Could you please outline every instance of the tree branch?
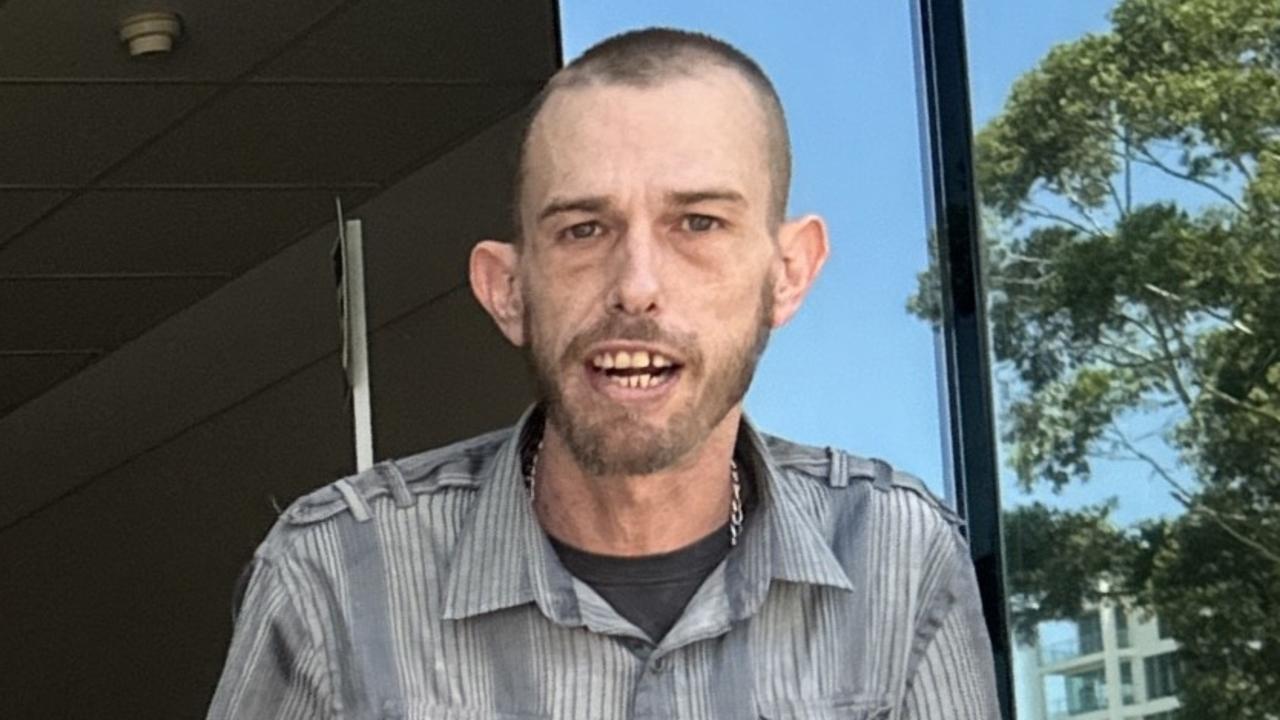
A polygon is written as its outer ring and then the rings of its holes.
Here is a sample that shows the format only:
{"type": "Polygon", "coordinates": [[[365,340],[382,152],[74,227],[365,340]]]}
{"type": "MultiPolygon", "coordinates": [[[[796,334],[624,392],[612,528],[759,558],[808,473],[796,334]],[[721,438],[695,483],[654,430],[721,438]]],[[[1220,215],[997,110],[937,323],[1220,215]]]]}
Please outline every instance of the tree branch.
{"type": "Polygon", "coordinates": [[[1160,359],[1152,357],[1127,347],[1105,340],[1100,339],[1093,344],[1104,347],[1121,353],[1137,359],[1144,365],[1156,364],[1162,362],[1160,359]]]}
{"type": "Polygon", "coordinates": [[[1238,172],[1240,172],[1245,180],[1246,185],[1251,183],[1254,179],[1253,173],[1248,168],[1240,157],[1232,157],[1231,162],[1238,172]]]}
{"type": "Polygon", "coordinates": [[[1280,555],[1260,542],[1251,538],[1232,527],[1217,511],[1194,502],[1191,493],[1179,482],[1154,457],[1138,448],[1120,431],[1113,426],[1111,429],[1115,439],[1131,454],[1148,465],[1153,472],[1173,488],[1173,495],[1188,511],[1200,514],[1206,517],[1239,542],[1259,553],[1272,562],[1280,564],[1280,555]]]}
{"type": "Polygon", "coordinates": [[[1005,252],[1005,256],[1015,261],[1024,262],[1043,266],[1054,263],[1051,259],[1038,257],[1015,252],[1010,250],[1005,252]]]}
{"type": "MultiPolygon", "coordinates": [[[[1206,307],[1200,307],[1195,310],[1230,327],[1250,335],[1254,335],[1253,331],[1249,326],[1238,320],[1232,318],[1212,308],[1206,307]]],[[[1189,306],[1197,304],[1177,293],[1151,283],[1144,283],[1144,287],[1148,290],[1167,299],[1174,300],[1189,306]]]]}
{"type": "Polygon", "coordinates": [[[1152,313],[1151,318],[1156,328],[1159,338],[1158,345],[1168,365],[1168,376],[1172,383],[1175,391],[1179,398],[1183,403],[1188,413],[1192,414],[1193,399],[1182,378],[1178,365],[1177,359],[1169,348],[1169,340],[1164,326],[1157,313],[1152,313]]]}
{"type": "Polygon", "coordinates": [[[1064,224],[1085,234],[1095,237],[1105,237],[1105,233],[1096,227],[1092,228],[1070,218],[1048,210],[1038,205],[1024,203],[1020,211],[1029,216],[1064,224]]]}
{"type": "MultiPolygon", "coordinates": [[[[1127,213],[1124,204],[1114,183],[1108,177],[1107,184],[1109,194],[1115,206],[1118,218],[1122,220],[1126,217],[1127,213]]],[[[1126,164],[1129,159],[1126,156],[1126,164]]]]}
{"type": "Polygon", "coordinates": [[[1272,421],[1280,425],[1280,415],[1263,408],[1250,404],[1227,393],[1208,383],[1202,383],[1203,389],[1211,395],[1238,409],[1246,411],[1268,420],[1272,421]]]}
{"type": "Polygon", "coordinates": [[[1117,312],[1119,317],[1140,330],[1153,340],[1158,342],[1160,338],[1153,330],[1144,323],[1136,318],[1129,315],[1123,312],[1117,312]]]}
{"type": "Polygon", "coordinates": [[[1173,177],[1201,186],[1225,200],[1236,209],[1242,213],[1247,212],[1245,207],[1234,197],[1216,185],[1189,173],[1183,173],[1167,165],[1145,148],[1139,145],[1137,150],[1142,157],[1135,157],[1133,161],[1158,169],[1173,177]]]}

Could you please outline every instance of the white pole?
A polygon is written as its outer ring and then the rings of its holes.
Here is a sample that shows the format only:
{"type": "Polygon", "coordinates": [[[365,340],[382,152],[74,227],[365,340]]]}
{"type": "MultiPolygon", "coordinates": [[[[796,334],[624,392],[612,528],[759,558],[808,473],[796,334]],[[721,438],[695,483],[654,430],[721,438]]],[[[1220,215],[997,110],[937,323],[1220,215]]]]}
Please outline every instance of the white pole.
{"type": "Polygon", "coordinates": [[[353,413],[357,471],[363,471],[373,465],[373,444],[370,381],[368,364],[366,307],[363,260],[362,229],[360,220],[346,220],[345,225],[345,241],[343,250],[345,263],[344,279],[346,291],[350,361],[349,375],[352,388],[353,413]]]}

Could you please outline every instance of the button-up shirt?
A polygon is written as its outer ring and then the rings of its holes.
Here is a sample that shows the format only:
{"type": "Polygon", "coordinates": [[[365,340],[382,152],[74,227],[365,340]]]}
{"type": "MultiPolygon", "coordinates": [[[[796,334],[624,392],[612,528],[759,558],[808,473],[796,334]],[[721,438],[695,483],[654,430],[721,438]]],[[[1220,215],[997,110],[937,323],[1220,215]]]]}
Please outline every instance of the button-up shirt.
{"type": "Polygon", "coordinates": [[[758,502],[736,547],[707,578],[670,631],[656,644],[561,565],[530,504],[523,478],[523,460],[541,430],[541,412],[532,407],[515,427],[375,467],[304,496],[287,509],[255,554],[249,584],[208,718],[495,719],[517,718],[652,719],[825,718],[987,720],[997,717],[991,654],[974,577],[956,518],[915,479],[878,461],[765,436],[743,419],[736,451],[755,479],[758,502]]]}

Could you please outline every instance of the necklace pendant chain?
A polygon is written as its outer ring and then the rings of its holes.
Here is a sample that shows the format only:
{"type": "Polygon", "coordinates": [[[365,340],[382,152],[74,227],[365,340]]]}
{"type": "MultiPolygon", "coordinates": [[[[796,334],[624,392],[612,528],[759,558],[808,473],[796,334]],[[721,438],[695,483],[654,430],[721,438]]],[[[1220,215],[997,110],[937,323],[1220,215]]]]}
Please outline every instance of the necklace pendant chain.
{"type": "MultiPolygon", "coordinates": [[[[732,492],[729,522],[730,543],[731,547],[735,547],[741,534],[744,520],[744,515],[741,497],[741,486],[738,468],[735,460],[731,460],[730,471],[732,492]]],[[[534,503],[536,499],[536,476],[538,461],[543,448],[543,440],[540,440],[534,452],[525,481],[530,503],[534,503]]]]}
{"type": "Polygon", "coordinates": [[[530,503],[533,504],[536,498],[536,473],[538,461],[544,445],[544,440],[540,439],[532,457],[528,473],[525,479],[529,497],[530,503]]]}
{"type": "Polygon", "coordinates": [[[744,517],[743,508],[741,500],[741,485],[736,461],[731,460],[731,475],[732,493],[729,529],[730,533],[730,547],[736,546],[741,533],[744,517]]]}

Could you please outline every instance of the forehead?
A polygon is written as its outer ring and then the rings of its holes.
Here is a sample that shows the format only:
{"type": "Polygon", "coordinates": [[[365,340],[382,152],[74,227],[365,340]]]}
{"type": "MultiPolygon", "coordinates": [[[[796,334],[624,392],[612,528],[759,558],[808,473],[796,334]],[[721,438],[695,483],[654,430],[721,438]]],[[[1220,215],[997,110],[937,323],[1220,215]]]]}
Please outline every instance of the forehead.
{"type": "Polygon", "coordinates": [[[746,196],[751,205],[765,205],[768,188],[767,135],[764,114],[754,88],[736,72],[713,67],[689,76],[677,76],[642,87],[592,81],[555,90],[548,98],[531,127],[525,158],[526,181],[521,200],[526,209],[553,195],[597,195],[626,196],[638,191],[696,190],[706,186],[731,187],[746,196]]]}

